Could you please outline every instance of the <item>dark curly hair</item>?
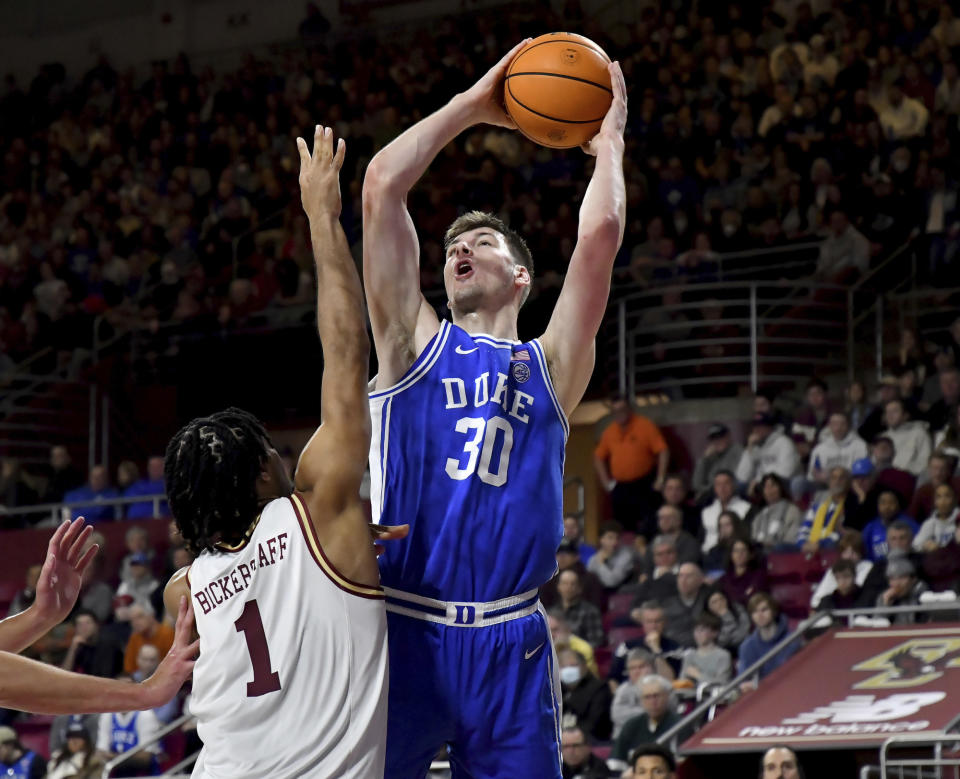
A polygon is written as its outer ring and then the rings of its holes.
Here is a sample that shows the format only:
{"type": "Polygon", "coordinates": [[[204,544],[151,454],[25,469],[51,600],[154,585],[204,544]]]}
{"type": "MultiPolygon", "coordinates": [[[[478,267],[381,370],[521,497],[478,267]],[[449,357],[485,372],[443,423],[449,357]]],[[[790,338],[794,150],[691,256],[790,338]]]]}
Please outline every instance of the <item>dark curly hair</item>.
{"type": "Polygon", "coordinates": [[[164,469],[167,495],[172,514],[189,550],[196,556],[205,550],[219,552],[217,544],[236,545],[243,541],[245,534],[260,509],[256,481],[268,456],[268,449],[272,444],[263,426],[257,418],[242,409],[229,408],[210,416],[194,419],[173,436],[165,452],[164,469]]]}

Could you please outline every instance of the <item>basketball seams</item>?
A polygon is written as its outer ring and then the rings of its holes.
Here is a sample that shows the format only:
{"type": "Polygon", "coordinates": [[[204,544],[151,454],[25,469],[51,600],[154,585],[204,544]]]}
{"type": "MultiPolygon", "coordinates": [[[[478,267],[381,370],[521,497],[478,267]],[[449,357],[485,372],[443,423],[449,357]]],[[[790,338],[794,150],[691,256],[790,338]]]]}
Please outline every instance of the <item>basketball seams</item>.
{"type": "Polygon", "coordinates": [[[505,80],[508,81],[512,78],[523,76],[542,76],[572,80],[577,82],[591,85],[609,93],[612,95],[612,89],[596,82],[581,77],[545,71],[523,71],[508,75],[505,80]]]}
{"type": "MultiPolygon", "coordinates": [[[[587,120],[570,120],[554,117],[543,113],[531,108],[517,98],[509,84],[507,84],[507,90],[511,99],[519,106],[525,110],[535,115],[548,120],[563,124],[584,125],[602,122],[603,117],[595,118],[587,120]]],[[[565,147],[556,147],[559,148],[567,148],[565,147]]]]}

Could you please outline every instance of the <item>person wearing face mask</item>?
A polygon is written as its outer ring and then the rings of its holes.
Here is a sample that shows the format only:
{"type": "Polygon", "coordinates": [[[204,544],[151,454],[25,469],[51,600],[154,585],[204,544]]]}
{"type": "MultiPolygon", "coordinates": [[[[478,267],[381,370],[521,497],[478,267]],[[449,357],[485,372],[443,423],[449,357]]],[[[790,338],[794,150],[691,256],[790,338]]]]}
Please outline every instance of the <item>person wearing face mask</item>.
{"type": "Polygon", "coordinates": [[[607,685],[590,672],[582,655],[571,649],[564,649],[558,654],[558,658],[564,716],[575,715],[577,725],[584,733],[597,740],[608,740],[612,730],[610,715],[612,695],[607,685]]]}

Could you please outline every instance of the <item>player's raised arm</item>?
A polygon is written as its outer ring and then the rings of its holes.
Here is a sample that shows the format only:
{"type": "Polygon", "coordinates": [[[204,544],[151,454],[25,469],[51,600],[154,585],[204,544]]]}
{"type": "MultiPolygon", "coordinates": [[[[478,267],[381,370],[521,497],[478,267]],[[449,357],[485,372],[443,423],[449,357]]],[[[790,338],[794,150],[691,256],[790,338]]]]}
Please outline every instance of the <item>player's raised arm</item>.
{"type": "Polygon", "coordinates": [[[359,501],[358,494],[368,455],[370,435],[370,421],[367,393],[369,362],[369,339],[367,335],[363,296],[358,273],[340,222],[341,202],[339,175],[346,149],[343,138],[334,145],[332,129],[317,125],[311,153],[302,137],[297,139],[301,162],[300,183],[302,204],[308,217],[317,278],[317,326],[324,357],[324,367],[320,393],[321,425],[301,454],[295,479],[295,488],[323,501],[324,514],[331,520],[359,501]]]}
{"type": "Polygon", "coordinates": [[[85,526],[82,516],[71,522],[65,520],[54,532],[49,542],[45,559],[38,581],[35,601],[27,610],[0,622],[0,650],[17,653],[28,647],[65,619],[73,608],[79,593],[84,572],[97,554],[99,547],[95,544],[88,544],[93,526],[85,526]]]}
{"type": "Polygon", "coordinates": [[[439,110],[414,125],[377,153],[367,168],[363,185],[363,247],[364,281],[379,366],[378,387],[383,388],[395,383],[412,364],[422,349],[439,328],[437,317],[421,295],[419,279],[419,246],[413,222],[407,210],[407,195],[442,148],[468,127],[481,123],[516,127],[502,107],[503,79],[511,59],[527,41],[523,41],[509,52],[471,88],[455,97],[439,110]]]}
{"type": "Polygon", "coordinates": [[[595,168],[580,209],[577,244],[572,255],[562,290],[543,338],[543,343],[550,365],[552,377],[563,409],[569,414],[579,402],[592,374],[595,355],[595,338],[606,309],[613,264],[623,238],[626,199],[623,173],[624,133],[627,111],[626,87],[619,63],[609,65],[613,94],[613,100],[598,133],[584,149],[596,158],[595,168]]]}

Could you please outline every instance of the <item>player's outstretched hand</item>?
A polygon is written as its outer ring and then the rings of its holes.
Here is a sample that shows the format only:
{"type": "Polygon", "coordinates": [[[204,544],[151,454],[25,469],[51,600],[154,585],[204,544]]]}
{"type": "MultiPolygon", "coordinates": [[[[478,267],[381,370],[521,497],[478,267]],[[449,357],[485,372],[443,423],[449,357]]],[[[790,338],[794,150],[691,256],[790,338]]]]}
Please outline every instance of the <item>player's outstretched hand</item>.
{"type": "Polygon", "coordinates": [[[613,99],[597,134],[581,147],[590,156],[597,156],[600,144],[614,138],[622,139],[625,129],[627,113],[627,94],[624,77],[618,61],[608,64],[613,94],[613,99]]]}
{"type": "Polygon", "coordinates": [[[86,549],[93,527],[85,524],[83,516],[71,521],[66,520],[57,528],[50,540],[38,582],[34,606],[38,618],[51,627],[60,623],[67,617],[75,604],[81,588],[84,572],[92,562],[99,549],[99,545],[93,544],[86,549]]]}
{"type": "Polygon", "coordinates": [[[338,218],[341,211],[341,200],[339,174],[345,154],[345,141],[340,137],[334,149],[332,128],[317,124],[315,128],[312,155],[303,137],[296,140],[301,162],[299,178],[302,205],[309,218],[326,214],[338,218]]]}
{"type": "Polygon", "coordinates": [[[393,526],[386,526],[377,524],[369,523],[369,528],[374,544],[375,553],[378,557],[383,553],[384,548],[378,541],[398,540],[406,537],[409,532],[409,524],[405,524],[393,526]]]}
{"type": "Polygon", "coordinates": [[[471,107],[473,124],[485,123],[515,129],[517,126],[504,109],[504,80],[510,63],[519,51],[533,39],[526,38],[514,47],[495,65],[464,93],[471,107]]]}
{"type": "Polygon", "coordinates": [[[145,694],[144,709],[157,707],[169,701],[175,696],[192,672],[199,647],[199,639],[192,641],[194,622],[193,608],[185,596],[181,596],[175,628],[174,640],[170,650],[155,671],[142,685],[145,694]]]}

